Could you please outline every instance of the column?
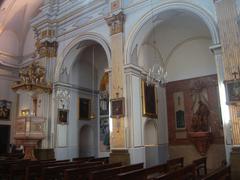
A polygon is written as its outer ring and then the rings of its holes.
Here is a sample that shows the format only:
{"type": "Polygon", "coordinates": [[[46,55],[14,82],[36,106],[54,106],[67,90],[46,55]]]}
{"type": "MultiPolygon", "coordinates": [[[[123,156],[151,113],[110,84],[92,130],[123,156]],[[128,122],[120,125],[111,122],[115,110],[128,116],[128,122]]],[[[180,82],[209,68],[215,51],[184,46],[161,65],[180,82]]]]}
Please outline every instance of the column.
{"type": "MultiPolygon", "coordinates": [[[[124,96],[124,39],[124,26],[125,16],[121,10],[121,1],[111,1],[110,4],[112,12],[112,16],[105,18],[107,23],[110,28],[111,38],[111,45],[112,63],[110,81],[110,100],[114,100],[124,98],[124,111],[126,111],[125,104],[126,104],[124,96]]],[[[126,164],[130,162],[129,157],[128,151],[126,148],[125,125],[124,121],[126,117],[116,117],[112,117],[112,130],[110,136],[111,151],[110,157],[110,161],[114,162],[115,161],[121,161],[126,164]]]]}
{"type": "MultiPolygon", "coordinates": [[[[224,79],[226,82],[234,79],[239,80],[240,78],[240,72],[239,68],[240,60],[240,40],[238,22],[237,23],[238,16],[236,7],[235,0],[214,0],[216,8],[219,29],[222,48],[222,53],[224,72],[224,79]]],[[[239,168],[240,162],[240,147],[239,149],[240,141],[240,108],[239,104],[229,104],[230,117],[231,121],[232,131],[232,144],[233,146],[231,156],[230,158],[232,170],[232,174],[234,178],[239,179],[240,177],[240,172],[239,168]]]]}

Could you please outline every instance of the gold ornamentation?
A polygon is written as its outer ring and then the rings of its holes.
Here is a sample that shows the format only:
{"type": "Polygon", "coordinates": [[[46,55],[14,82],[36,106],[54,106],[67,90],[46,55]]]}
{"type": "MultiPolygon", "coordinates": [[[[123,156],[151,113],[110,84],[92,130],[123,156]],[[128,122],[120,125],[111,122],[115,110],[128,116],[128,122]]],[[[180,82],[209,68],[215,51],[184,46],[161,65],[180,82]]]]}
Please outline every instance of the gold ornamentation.
{"type": "Polygon", "coordinates": [[[110,17],[104,19],[107,21],[107,23],[111,29],[111,35],[117,34],[123,32],[124,27],[125,15],[121,12],[116,15],[113,15],[110,17]]]}
{"type": "Polygon", "coordinates": [[[47,41],[41,42],[39,38],[37,38],[37,40],[35,44],[36,50],[36,55],[40,57],[40,58],[45,57],[52,58],[50,57],[55,57],[57,56],[57,52],[58,44],[56,41],[51,42],[47,41]]]}
{"type": "Polygon", "coordinates": [[[31,91],[46,92],[50,93],[52,90],[51,86],[50,85],[46,83],[46,72],[45,68],[40,65],[39,64],[38,62],[34,62],[28,66],[21,69],[20,68],[19,75],[20,81],[17,81],[12,87],[13,90],[17,91],[21,89],[22,90],[31,91]]]}

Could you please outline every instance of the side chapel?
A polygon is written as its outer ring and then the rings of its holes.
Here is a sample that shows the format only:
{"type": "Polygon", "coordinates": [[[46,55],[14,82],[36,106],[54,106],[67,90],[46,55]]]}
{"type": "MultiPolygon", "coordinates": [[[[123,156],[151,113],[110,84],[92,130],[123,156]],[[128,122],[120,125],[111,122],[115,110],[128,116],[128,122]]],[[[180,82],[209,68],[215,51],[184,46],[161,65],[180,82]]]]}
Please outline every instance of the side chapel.
{"type": "Polygon", "coordinates": [[[239,26],[240,0],[20,0],[2,0],[0,5],[0,158],[12,150],[10,145],[23,146],[25,159],[52,159],[61,160],[82,157],[108,157],[111,162],[121,162],[125,164],[144,163],[145,168],[164,163],[171,159],[183,156],[185,164],[190,164],[193,160],[207,156],[207,167],[211,170],[217,169],[221,164],[232,165],[232,172],[236,174],[235,167],[240,161],[240,50],[239,26]]]}

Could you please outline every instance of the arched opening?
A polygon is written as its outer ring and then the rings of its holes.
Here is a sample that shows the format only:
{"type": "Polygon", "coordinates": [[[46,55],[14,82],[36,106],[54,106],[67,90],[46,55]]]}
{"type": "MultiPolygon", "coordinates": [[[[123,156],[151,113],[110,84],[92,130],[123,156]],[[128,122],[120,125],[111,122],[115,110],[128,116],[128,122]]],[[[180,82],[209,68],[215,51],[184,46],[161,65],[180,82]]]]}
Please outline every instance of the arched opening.
{"type": "Polygon", "coordinates": [[[155,120],[147,120],[144,127],[144,137],[145,153],[146,163],[146,167],[148,167],[156,165],[160,163],[159,155],[158,142],[158,137],[156,123],[153,121],[155,120]]]}
{"type": "Polygon", "coordinates": [[[132,34],[133,39],[129,38],[133,45],[126,48],[130,53],[126,55],[127,63],[132,63],[142,68],[142,72],[146,73],[151,68],[156,64],[161,66],[167,70],[167,84],[163,87],[157,87],[158,96],[156,101],[158,109],[157,132],[159,135],[159,140],[158,144],[166,146],[170,158],[182,156],[185,158],[185,162],[189,163],[203,155],[208,156],[208,167],[213,169],[220,165],[221,161],[225,160],[225,151],[223,129],[217,79],[217,72],[214,55],[210,52],[209,48],[213,42],[217,42],[218,40],[209,26],[198,13],[194,13],[186,8],[179,8],[175,7],[172,9],[168,8],[164,11],[160,10],[159,13],[155,9],[151,18],[147,21],[141,27],[134,30],[136,34],[132,34]],[[198,132],[203,130],[212,135],[212,143],[204,152],[200,152],[192,138],[190,137],[189,132],[198,132]],[[202,106],[200,108],[199,100],[206,105],[208,114],[204,120],[199,120],[198,127],[196,130],[194,116],[199,113],[202,106]],[[168,128],[168,132],[164,131],[168,128]]]}
{"type": "Polygon", "coordinates": [[[80,129],[80,133],[79,138],[80,136],[79,143],[79,156],[82,157],[94,156],[95,155],[94,148],[95,147],[94,142],[94,135],[93,130],[90,126],[86,125],[85,125],[80,129]]]}
{"type": "MultiPolygon", "coordinates": [[[[101,134],[101,127],[102,118],[108,122],[108,115],[103,117],[101,116],[99,103],[100,101],[102,78],[106,74],[105,70],[109,67],[107,53],[102,45],[96,40],[87,39],[76,43],[67,53],[61,64],[61,68],[58,73],[59,85],[57,85],[63,88],[68,87],[71,97],[69,113],[68,134],[67,144],[71,151],[68,150],[68,156],[71,157],[92,155],[96,157],[109,155],[107,154],[102,154],[100,147],[99,141],[101,134]],[[77,132],[81,129],[80,133],[77,132]]],[[[109,124],[104,123],[104,128],[108,129],[109,124]]],[[[108,86],[104,89],[108,91],[108,86]]],[[[107,148],[108,152],[109,148],[107,148]]]]}
{"type": "Polygon", "coordinates": [[[158,144],[157,129],[155,123],[152,121],[150,120],[146,122],[144,129],[144,142],[145,146],[151,146],[156,145],[158,144]]]}

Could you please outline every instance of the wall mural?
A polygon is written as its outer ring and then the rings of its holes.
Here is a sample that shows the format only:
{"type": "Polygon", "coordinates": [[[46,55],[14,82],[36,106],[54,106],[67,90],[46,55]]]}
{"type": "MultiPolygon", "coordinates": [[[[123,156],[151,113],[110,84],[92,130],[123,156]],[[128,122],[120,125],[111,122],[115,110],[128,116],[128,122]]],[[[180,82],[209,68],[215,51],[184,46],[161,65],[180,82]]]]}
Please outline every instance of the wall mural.
{"type": "Polygon", "coordinates": [[[10,120],[10,116],[11,102],[6,100],[0,100],[0,120],[10,120]]]}
{"type": "Polygon", "coordinates": [[[109,152],[110,150],[110,140],[109,135],[110,137],[109,122],[109,118],[107,117],[103,118],[105,117],[101,117],[100,120],[100,151],[103,152],[109,152]]]}
{"type": "Polygon", "coordinates": [[[169,134],[169,142],[174,145],[181,144],[190,144],[191,142],[187,132],[211,132],[213,139],[213,143],[224,143],[223,135],[223,131],[219,98],[218,90],[217,77],[216,75],[211,75],[207,76],[190,79],[171,82],[167,83],[166,89],[167,97],[168,124],[169,134]]]}

